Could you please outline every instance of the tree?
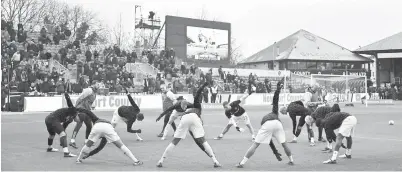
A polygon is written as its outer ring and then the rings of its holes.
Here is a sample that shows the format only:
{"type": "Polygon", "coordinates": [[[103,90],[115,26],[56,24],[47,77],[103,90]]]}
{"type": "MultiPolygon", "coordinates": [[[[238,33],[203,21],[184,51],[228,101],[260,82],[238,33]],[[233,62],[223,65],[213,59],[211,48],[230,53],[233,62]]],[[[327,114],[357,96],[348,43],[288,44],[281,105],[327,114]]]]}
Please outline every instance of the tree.
{"type": "Polygon", "coordinates": [[[231,48],[229,52],[230,52],[231,62],[231,64],[236,64],[242,60],[243,60],[244,57],[241,51],[241,46],[237,44],[236,39],[232,37],[231,40],[231,48]]]}
{"type": "Polygon", "coordinates": [[[39,20],[44,18],[43,13],[44,15],[46,7],[48,3],[48,1],[46,0],[1,0],[1,5],[2,9],[1,16],[3,20],[8,21],[20,23],[24,25],[28,23],[35,23],[39,22],[41,21],[39,20]]]}

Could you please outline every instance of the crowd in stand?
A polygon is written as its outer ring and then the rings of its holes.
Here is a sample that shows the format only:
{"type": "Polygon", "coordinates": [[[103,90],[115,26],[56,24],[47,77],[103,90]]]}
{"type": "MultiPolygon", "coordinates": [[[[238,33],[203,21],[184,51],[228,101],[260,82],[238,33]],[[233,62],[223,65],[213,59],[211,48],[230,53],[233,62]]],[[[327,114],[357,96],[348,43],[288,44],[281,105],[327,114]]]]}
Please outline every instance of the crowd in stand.
{"type": "MultiPolygon", "coordinates": [[[[45,26],[41,27],[35,37],[30,36],[34,29],[25,30],[23,25],[18,24],[16,30],[13,23],[2,20],[1,33],[2,90],[2,101],[8,93],[8,89],[12,92],[19,92],[37,95],[51,93],[59,94],[64,92],[73,93],[79,93],[95,82],[100,82],[104,89],[108,89],[108,92],[120,93],[124,86],[133,92],[151,94],[161,92],[162,85],[170,85],[174,92],[193,93],[197,87],[205,82],[213,83],[208,90],[209,94],[215,94],[221,92],[244,93],[250,81],[254,84],[258,93],[270,93],[273,88],[270,79],[259,77],[250,73],[248,77],[237,75],[236,69],[233,74],[225,71],[221,67],[217,69],[218,74],[214,76],[211,69],[205,73],[194,64],[188,66],[185,62],[177,63],[174,49],[164,50],[159,52],[147,50],[142,51],[139,55],[134,51],[122,50],[116,45],[102,49],[92,49],[77,40],[71,41],[71,32],[65,24],[49,27],[45,26]],[[157,75],[146,75],[140,76],[136,75],[126,68],[126,64],[137,62],[147,63],[157,69],[157,75]],[[67,69],[76,64],[77,72],[76,79],[68,79],[64,72],[50,66],[50,61],[57,61],[67,69]]],[[[393,88],[380,88],[376,90],[382,98],[393,98],[397,95],[402,93],[401,89],[393,88]]]]}

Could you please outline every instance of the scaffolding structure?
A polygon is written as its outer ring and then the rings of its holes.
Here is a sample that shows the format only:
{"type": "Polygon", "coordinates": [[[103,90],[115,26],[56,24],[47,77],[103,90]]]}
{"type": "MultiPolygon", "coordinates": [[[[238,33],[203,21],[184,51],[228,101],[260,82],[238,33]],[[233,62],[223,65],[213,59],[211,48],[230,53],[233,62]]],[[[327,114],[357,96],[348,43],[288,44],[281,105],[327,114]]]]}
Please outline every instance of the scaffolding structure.
{"type": "Polygon", "coordinates": [[[142,50],[147,50],[152,51],[162,49],[164,48],[164,43],[163,38],[161,35],[164,28],[165,23],[162,24],[160,17],[156,15],[157,14],[153,11],[149,11],[148,15],[146,16],[143,15],[142,7],[136,4],[135,9],[135,24],[134,37],[135,43],[134,45],[137,52],[142,52],[142,50]]]}

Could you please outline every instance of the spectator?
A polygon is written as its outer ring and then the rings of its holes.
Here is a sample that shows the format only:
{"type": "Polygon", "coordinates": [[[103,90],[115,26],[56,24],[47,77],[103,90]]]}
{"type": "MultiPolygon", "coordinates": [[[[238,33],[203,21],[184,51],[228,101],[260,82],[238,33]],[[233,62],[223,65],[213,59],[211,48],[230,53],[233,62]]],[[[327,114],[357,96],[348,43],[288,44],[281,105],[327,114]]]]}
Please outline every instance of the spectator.
{"type": "Polygon", "coordinates": [[[59,94],[61,94],[65,92],[65,85],[62,79],[63,78],[59,78],[56,84],[56,92],[59,94]]]}

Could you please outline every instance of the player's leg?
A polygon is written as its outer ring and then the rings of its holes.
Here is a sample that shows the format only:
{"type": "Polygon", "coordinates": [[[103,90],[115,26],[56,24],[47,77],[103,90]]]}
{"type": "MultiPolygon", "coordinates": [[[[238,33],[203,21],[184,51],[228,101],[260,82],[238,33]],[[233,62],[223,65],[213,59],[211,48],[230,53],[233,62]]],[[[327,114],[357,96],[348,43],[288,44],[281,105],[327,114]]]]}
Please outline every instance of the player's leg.
{"type": "MultiPolygon", "coordinates": [[[[165,140],[170,129],[170,127],[168,125],[169,125],[173,124],[175,120],[179,117],[180,113],[175,110],[174,109],[172,113],[169,117],[167,121],[167,126],[166,126],[163,132],[163,136],[162,136],[161,140],[165,140]]],[[[165,119],[166,121],[166,117],[165,115],[165,119]]],[[[173,129],[176,131],[174,127],[173,129]]]]}
{"type": "MultiPolygon", "coordinates": [[[[205,134],[204,128],[203,128],[201,119],[195,114],[190,114],[189,118],[191,119],[191,124],[189,127],[189,129],[193,134],[196,142],[204,148],[207,154],[212,160],[214,164],[214,167],[221,167],[220,163],[217,160],[212,148],[209,144],[204,138],[205,134]]],[[[200,148],[202,149],[201,146],[200,148]]]]}
{"type": "Polygon", "coordinates": [[[185,138],[187,133],[189,130],[189,122],[188,117],[186,114],[180,121],[180,123],[175,133],[174,134],[174,138],[170,144],[168,145],[163,154],[160,160],[158,161],[157,166],[158,167],[162,167],[162,165],[164,161],[167,157],[173,150],[175,147],[180,141],[180,140],[185,138]]]}
{"type": "Polygon", "coordinates": [[[343,138],[345,137],[349,137],[349,139],[347,145],[347,154],[344,156],[341,157],[347,158],[351,158],[351,150],[352,142],[351,137],[354,133],[354,129],[357,123],[357,121],[356,117],[352,116],[350,116],[343,120],[343,121],[339,129],[338,134],[336,138],[336,144],[333,153],[332,157],[328,160],[323,162],[325,164],[336,164],[336,159],[338,155],[339,150],[342,145],[343,138]]]}
{"type": "Polygon", "coordinates": [[[115,128],[119,122],[124,121],[122,119],[118,113],[118,109],[116,109],[113,114],[111,121],[112,126],[115,128]]]}
{"type": "Polygon", "coordinates": [[[83,122],[81,119],[79,122],[77,122],[74,129],[70,140],[70,144],[69,145],[74,148],[77,149],[78,149],[78,148],[75,142],[76,137],[79,131],[82,126],[83,122]]]}
{"type": "Polygon", "coordinates": [[[346,118],[343,123],[339,130],[339,133],[343,135],[346,139],[347,143],[346,150],[345,154],[344,154],[338,157],[351,159],[352,143],[352,137],[354,134],[355,127],[357,123],[357,121],[356,117],[352,116],[351,116],[347,118],[346,118]]]}
{"type": "Polygon", "coordinates": [[[223,138],[225,134],[226,134],[233,125],[231,121],[229,119],[229,122],[223,130],[221,134],[217,135],[219,136],[213,139],[218,140],[219,140],[223,138]]]}
{"type": "Polygon", "coordinates": [[[323,162],[325,164],[336,164],[336,159],[338,155],[339,150],[342,144],[342,141],[344,137],[343,135],[339,133],[336,138],[335,148],[334,146],[334,148],[332,157],[328,160],[323,162]]]}
{"type": "Polygon", "coordinates": [[[45,123],[46,123],[47,130],[49,134],[48,141],[48,145],[47,152],[56,152],[59,150],[52,147],[54,138],[56,133],[54,132],[56,131],[53,131],[51,123],[49,123],[46,119],[45,123]]]}
{"type": "MultiPolygon", "coordinates": [[[[180,142],[181,138],[175,138],[177,137],[175,137],[172,141],[166,148],[160,160],[158,161],[157,166],[158,167],[162,167],[162,165],[164,161],[167,157],[173,150],[177,145],[180,142]]],[[[178,132],[180,128],[180,124],[178,130],[178,132]]],[[[182,137],[183,134],[181,134],[181,137],[182,137]]],[[[174,135],[176,136],[176,134],[174,135]]]]}
{"type": "Polygon", "coordinates": [[[325,141],[325,140],[322,135],[323,133],[323,128],[321,125],[316,127],[318,127],[318,141],[326,142],[325,141]]]}
{"type": "Polygon", "coordinates": [[[64,156],[65,157],[75,157],[76,155],[70,153],[67,144],[67,134],[65,132],[63,127],[59,121],[53,121],[52,125],[53,127],[53,131],[54,131],[59,135],[60,139],[60,143],[63,148],[64,156]]]}
{"type": "Polygon", "coordinates": [[[255,150],[259,147],[260,143],[254,142],[253,142],[251,146],[247,151],[245,155],[240,163],[236,165],[239,168],[243,168],[244,165],[248,160],[255,152],[255,150]]]}
{"type": "Polygon", "coordinates": [[[278,161],[282,161],[281,155],[282,156],[276,148],[276,147],[272,140],[271,140],[269,144],[270,147],[276,157],[278,161]]]}
{"type": "MultiPolygon", "coordinates": [[[[118,148],[128,157],[133,161],[133,165],[141,165],[144,163],[140,161],[133,155],[133,154],[129,149],[129,148],[125,146],[121,140],[122,139],[119,139],[113,142],[112,143],[118,148]]],[[[115,135],[117,136],[117,132],[115,135]]]]}
{"type": "Polygon", "coordinates": [[[163,135],[165,131],[171,115],[172,113],[173,112],[166,114],[164,117],[164,122],[161,133],[157,136],[159,137],[163,137],[163,135]]]}
{"type": "Polygon", "coordinates": [[[244,113],[242,116],[244,122],[248,128],[252,137],[252,140],[255,140],[255,135],[254,130],[251,124],[250,119],[247,113],[244,113]]]}
{"type": "Polygon", "coordinates": [[[294,137],[292,141],[289,142],[291,143],[297,143],[296,128],[297,125],[296,114],[292,113],[289,113],[289,115],[292,121],[292,132],[294,136],[294,137]]]}
{"type": "Polygon", "coordinates": [[[282,146],[284,149],[286,155],[288,156],[289,160],[288,164],[291,165],[293,165],[293,159],[291,151],[286,142],[286,137],[285,132],[283,126],[281,122],[277,120],[274,120],[272,123],[272,128],[273,126],[274,130],[272,134],[274,138],[276,138],[277,141],[282,144],[282,146]]]}
{"type": "Polygon", "coordinates": [[[346,150],[345,154],[339,156],[340,158],[344,158],[351,159],[352,157],[351,158],[352,148],[352,136],[348,137],[346,137],[347,144],[346,149],[346,150]]]}
{"type": "MultiPolygon", "coordinates": [[[[90,151],[90,147],[92,147],[94,143],[93,139],[94,140],[96,140],[94,133],[91,131],[89,138],[88,136],[88,141],[85,143],[80,152],[77,158],[76,163],[82,163],[82,159],[85,159],[85,157],[88,157],[90,151]]],[[[100,136],[95,136],[98,137],[100,136]]]]}

